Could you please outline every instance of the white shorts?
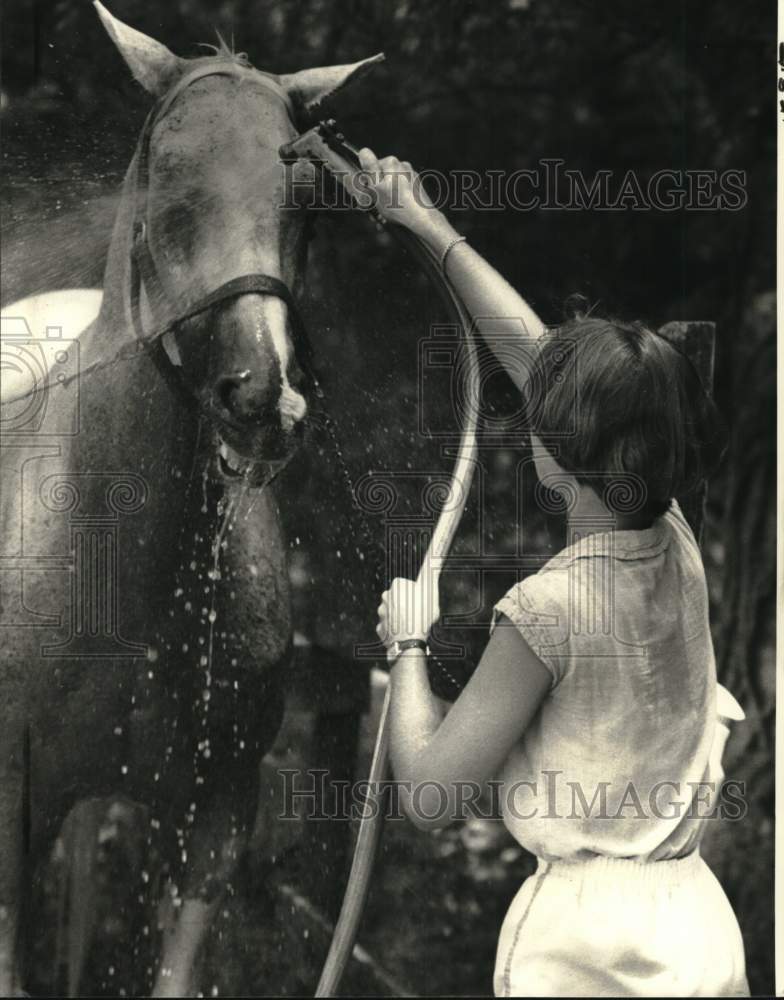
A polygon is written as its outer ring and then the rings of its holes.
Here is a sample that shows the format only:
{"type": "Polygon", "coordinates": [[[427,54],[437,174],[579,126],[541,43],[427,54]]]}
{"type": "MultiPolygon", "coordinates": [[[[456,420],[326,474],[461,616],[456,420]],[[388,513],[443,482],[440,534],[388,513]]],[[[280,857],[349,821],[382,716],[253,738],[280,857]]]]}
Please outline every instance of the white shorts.
{"type": "Polygon", "coordinates": [[[601,857],[583,862],[539,862],[537,872],[526,881],[514,899],[504,921],[499,940],[494,979],[495,996],[656,997],[748,996],[743,943],[737,921],[723,890],[697,851],[680,860],[643,863],[601,857]]]}

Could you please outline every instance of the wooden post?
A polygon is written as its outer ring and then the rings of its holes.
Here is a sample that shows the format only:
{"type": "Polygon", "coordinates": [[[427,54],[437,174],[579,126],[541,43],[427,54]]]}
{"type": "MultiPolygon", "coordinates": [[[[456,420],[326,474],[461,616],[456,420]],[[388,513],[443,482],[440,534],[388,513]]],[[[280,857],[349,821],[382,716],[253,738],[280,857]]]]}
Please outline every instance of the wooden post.
{"type": "MultiPolygon", "coordinates": [[[[658,332],[691,360],[706,391],[712,395],[713,388],[715,345],[715,323],[706,321],[676,321],[665,324],[658,332]]],[[[699,543],[702,541],[707,483],[703,482],[692,494],[677,498],[699,543]]]]}

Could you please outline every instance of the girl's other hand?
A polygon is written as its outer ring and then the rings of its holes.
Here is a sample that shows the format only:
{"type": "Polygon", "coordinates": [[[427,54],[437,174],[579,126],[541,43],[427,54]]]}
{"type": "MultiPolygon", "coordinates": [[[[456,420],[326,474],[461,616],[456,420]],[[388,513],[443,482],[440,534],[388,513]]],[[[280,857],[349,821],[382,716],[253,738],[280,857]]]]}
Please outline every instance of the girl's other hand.
{"type": "Polygon", "coordinates": [[[382,594],[381,603],[378,609],[379,621],[376,631],[379,637],[388,648],[396,642],[408,639],[420,639],[426,641],[432,627],[440,614],[437,584],[431,585],[428,580],[418,585],[414,580],[396,578],[388,590],[382,594]]]}

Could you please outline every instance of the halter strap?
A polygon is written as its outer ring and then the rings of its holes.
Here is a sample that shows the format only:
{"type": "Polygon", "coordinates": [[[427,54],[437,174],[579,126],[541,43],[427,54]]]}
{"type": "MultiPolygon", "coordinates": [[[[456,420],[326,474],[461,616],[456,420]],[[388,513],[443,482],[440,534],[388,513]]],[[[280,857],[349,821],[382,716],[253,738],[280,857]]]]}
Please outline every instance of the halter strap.
{"type": "Polygon", "coordinates": [[[197,80],[212,75],[237,76],[244,71],[252,74],[253,81],[260,84],[281,100],[286,107],[290,120],[294,123],[295,111],[293,103],[288,93],[275,79],[272,75],[228,58],[223,59],[219,58],[195,67],[183,75],[159,100],[153,109],[155,122],[163,116],[180,93],[197,80]]]}

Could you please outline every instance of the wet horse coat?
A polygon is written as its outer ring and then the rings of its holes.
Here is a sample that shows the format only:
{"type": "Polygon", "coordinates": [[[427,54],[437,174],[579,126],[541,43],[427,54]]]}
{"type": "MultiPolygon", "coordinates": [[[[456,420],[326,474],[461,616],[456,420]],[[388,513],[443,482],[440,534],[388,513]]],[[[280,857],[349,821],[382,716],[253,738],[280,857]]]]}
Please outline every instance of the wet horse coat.
{"type": "MultiPolygon", "coordinates": [[[[291,631],[285,541],[272,488],[254,488],[285,462],[300,441],[308,400],[287,305],[257,292],[231,297],[177,325],[167,345],[170,363],[178,362],[179,393],[146,350],[57,386],[56,374],[110,360],[137,335],[130,314],[130,258],[136,175],[133,163],[127,176],[110,249],[100,313],[77,343],[18,345],[19,358],[38,351],[49,366],[53,387],[30,398],[43,407],[16,401],[5,411],[2,455],[3,623],[6,627],[0,672],[0,995],[19,987],[14,961],[24,853],[42,857],[74,802],[90,796],[123,795],[149,806],[151,822],[175,857],[182,915],[157,972],[156,993],[175,995],[191,989],[191,963],[255,818],[259,762],[279,728],[291,631]]],[[[167,303],[142,297],[144,330],[159,329],[167,304],[189,302],[241,274],[263,271],[296,288],[304,264],[303,212],[280,212],[282,175],[276,149],[296,133],[289,112],[245,61],[223,52],[229,72],[197,80],[173,102],[151,136],[148,239],[167,303]]],[[[158,97],[195,65],[117,21],[98,5],[104,23],[139,81],[158,97]]],[[[274,78],[301,110],[350,79],[364,64],[274,78]]]]}

